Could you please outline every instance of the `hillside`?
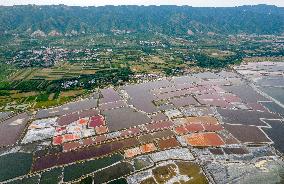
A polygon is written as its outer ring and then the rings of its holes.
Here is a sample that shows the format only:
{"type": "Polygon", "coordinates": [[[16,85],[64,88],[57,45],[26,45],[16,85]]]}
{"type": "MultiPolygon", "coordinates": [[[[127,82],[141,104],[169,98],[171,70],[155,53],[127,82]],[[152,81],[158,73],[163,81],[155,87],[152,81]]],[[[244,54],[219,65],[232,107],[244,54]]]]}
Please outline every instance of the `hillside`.
{"type": "Polygon", "coordinates": [[[134,31],[139,32],[157,32],[171,35],[198,34],[210,33],[233,34],[241,33],[256,34],[282,34],[284,29],[284,8],[280,8],[275,6],[262,5],[254,6],[245,6],[230,8],[198,8],[186,6],[115,6],[93,7],[73,7],[61,5],[57,6],[42,6],[28,5],[26,6],[0,7],[0,32],[17,33],[26,33],[30,34],[35,31],[40,30],[47,34],[53,31],[53,34],[62,34],[71,33],[71,31],[80,33],[101,32],[108,33],[113,29],[134,31]]]}

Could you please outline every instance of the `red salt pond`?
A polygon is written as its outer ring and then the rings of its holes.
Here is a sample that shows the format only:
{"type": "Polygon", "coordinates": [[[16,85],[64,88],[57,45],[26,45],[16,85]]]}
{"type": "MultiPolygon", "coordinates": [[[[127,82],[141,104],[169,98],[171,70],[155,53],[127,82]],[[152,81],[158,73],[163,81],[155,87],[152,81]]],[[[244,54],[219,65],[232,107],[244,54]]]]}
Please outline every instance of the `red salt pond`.
{"type": "Polygon", "coordinates": [[[161,122],[157,122],[150,124],[149,124],[145,126],[148,131],[152,131],[164,129],[172,127],[174,124],[170,121],[159,121],[161,122]]]}
{"type": "Polygon", "coordinates": [[[103,134],[108,132],[108,128],[105,126],[99,126],[95,127],[95,130],[97,134],[103,134]]]}
{"type": "Polygon", "coordinates": [[[74,150],[82,145],[81,144],[81,143],[77,141],[73,142],[71,142],[63,143],[63,151],[66,151],[64,152],[74,150]]]}
{"type": "Polygon", "coordinates": [[[204,129],[202,125],[200,124],[188,124],[186,125],[185,126],[186,130],[189,132],[197,132],[205,130],[204,129]]]}
{"type": "Polygon", "coordinates": [[[157,144],[159,148],[163,150],[166,149],[172,148],[180,146],[179,142],[175,139],[177,138],[172,137],[174,138],[164,139],[157,141],[157,144]]]}
{"type": "Polygon", "coordinates": [[[61,145],[63,142],[64,141],[64,137],[62,136],[55,136],[57,137],[53,137],[53,145],[61,145]]]}
{"type": "Polygon", "coordinates": [[[139,147],[135,147],[135,148],[128,149],[124,151],[126,153],[124,154],[126,158],[132,158],[133,157],[141,154],[141,149],[140,151],[139,147]]]}
{"type": "Polygon", "coordinates": [[[203,126],[205,130],[206,131],[211,132],[220,131],[224,129],[220,124],[216,125],[212,124],[203,124],[203,126]]]}
{"type": "Polygon", "coordinates": [[[89,127],[95,128],[96,127],[105,125],[104,117],[100,115],[96,115],[98,116],[94,116],[90,118],[89,127]]]}
{"type": "Polygon", "coordinates": [[[64,142],[77,140],[80,139],[80,136],[79,136],[75,134],[67,134],[63,135],[64,138],[64,142]]]}
{"type": "Polygon", "coordinates": [[[158,149],[156,147],[153,143],[148,143],[150,144],[147,144],[140,146],[140,149],[142,153],[147,153],[152,152],[158,149]]]}
{"type": "Polygon", "coordinates": [[[184,136],[185,139],[188,144],[195,147],[209,147],[211,146],[216,147],[221,146],[225,144],[224,142],[218,134],[214,133],[197,133],[193,134],[184,136]]]}
{"type": "Polygon", "coordinates": [[[87,125],[88,121],[87,119],[79,119],[79,124],[82,125],[87,125]]]}
{"type": "Polygon", "coordinates": [[[188,132],[188,130],[183,126],[178,126],[180,127],[175,127],[174,130],[176,134],[181,135],[189,133],[188,132]]]}
{"type": "Polygon", "coordinates": [[[215,124],[213,125],[219,124],[217,119],[215,117],[207,116],[202,116],[198,117],[190,117],[186,118],[188,123],[194,123],[209,124],[215,124]]]}

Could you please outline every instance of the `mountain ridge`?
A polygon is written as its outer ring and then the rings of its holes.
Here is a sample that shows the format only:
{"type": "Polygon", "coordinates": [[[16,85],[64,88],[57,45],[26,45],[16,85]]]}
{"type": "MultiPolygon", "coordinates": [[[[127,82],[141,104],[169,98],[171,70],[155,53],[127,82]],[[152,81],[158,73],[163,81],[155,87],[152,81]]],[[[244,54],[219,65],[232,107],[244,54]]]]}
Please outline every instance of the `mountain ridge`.
{"type": "Polygon", "coordinates": [[[283,34],[284,26],[284,8],[269,5],[244,6],[223,8],[180,6],[167,5],[159,6],[135,6],[135,5],[88,7],[71,6],[61,5],[45,5],[41,6],[35,5],[18,5],[14,6],[0,6],[0,32],[25,34],[28,29],[33,32],[39,30],[47,33],[55,31],[65,34],[72,31],[88,33],[98,32],[109,33],[114,29],[121,30],[132,30],[136,32],[157,32],[170,35],[186,35],[189,29],[195,33],[205,33],[212,32],[220,34],[283,34]]]}

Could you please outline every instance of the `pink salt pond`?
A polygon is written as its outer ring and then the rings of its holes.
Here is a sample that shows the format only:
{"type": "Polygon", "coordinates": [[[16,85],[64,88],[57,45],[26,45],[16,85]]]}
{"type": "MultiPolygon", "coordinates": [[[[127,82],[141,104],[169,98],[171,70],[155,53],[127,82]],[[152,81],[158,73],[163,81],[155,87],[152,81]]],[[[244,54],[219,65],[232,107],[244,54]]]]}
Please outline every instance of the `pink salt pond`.
{"type": "Polygon", "coordinates": [[[91,117],[89,124],[90,125],[88,126],[93,128],[105,125],[104,117],[100,115],[95,116],[91,117]]]}

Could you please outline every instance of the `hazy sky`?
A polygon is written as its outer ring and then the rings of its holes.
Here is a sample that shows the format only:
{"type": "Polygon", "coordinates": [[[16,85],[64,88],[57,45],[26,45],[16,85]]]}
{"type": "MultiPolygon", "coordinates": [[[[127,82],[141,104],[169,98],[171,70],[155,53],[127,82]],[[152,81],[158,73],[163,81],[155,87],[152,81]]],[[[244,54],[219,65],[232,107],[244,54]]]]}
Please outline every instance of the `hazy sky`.
{"type": "Polygon", "coordinates": [[[57,4],[74,5],[85,6],[91,6],[114,5],[167,5],[188,5],[192,6],[221,7],[245,5],[266,4],[267,4],[279,6],[284,7],[284,0],[0,0],[0,5],[9,5],[36,4],[42,5],[57,4]]]}

